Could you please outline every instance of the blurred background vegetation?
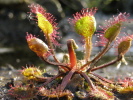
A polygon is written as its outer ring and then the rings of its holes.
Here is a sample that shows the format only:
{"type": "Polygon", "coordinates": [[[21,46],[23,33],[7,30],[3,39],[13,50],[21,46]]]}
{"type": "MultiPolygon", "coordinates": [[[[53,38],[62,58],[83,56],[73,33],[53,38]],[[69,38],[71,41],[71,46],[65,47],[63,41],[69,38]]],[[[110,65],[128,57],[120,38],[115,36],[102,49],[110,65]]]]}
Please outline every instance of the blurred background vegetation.
{"type": "MultiPolygon", "coordinates": [[[[127,12],[131,14],[132,17],[133,9],[133,0],[0,0],[0,66],[14,66],[18,68],[19,68],[26,65],[27,64],[33,64],[37,66],[41,66],[42,63],[36,55],[35,53],[34,53],[28,48],[25,37],[26,36],[26,32],[32,33],[33,34],[42,36],[42,34],[37,26],[34,21],[30,20],[28,14],[29,10],[28,5],[32,3],[37,3],[41,5],[49,12],[53,14],[56,18],[60,28],[59,31],[62,34],[63,40],[62,42],[65,42],[65,38],[70,38],[67,36],[74,32],[73,29],[69,23],[67,21],[68,17],[72,17],[72,16],[75,12],[79,11],[83,8],[87,8],[96,7],[98,8],[98,13],[97,11],[96,17],[98,25],[103,23],[100,21],[104,21],[104,17],[108,19],[110,18],[106,17],[107,16],[111,16],[119,13],[120,12],[127,12]]],[[[127,31],[132,32],[132,28],[127,31]]],[[[97,26],[97,30],[99,29],[97,26]]]]}

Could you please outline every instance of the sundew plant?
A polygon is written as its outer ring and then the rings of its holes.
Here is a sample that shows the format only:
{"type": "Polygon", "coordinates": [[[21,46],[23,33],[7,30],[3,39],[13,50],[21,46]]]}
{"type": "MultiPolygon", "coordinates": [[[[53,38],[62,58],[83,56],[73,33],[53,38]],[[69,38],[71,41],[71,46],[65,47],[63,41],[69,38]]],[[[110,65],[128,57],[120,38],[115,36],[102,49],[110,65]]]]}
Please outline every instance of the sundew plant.
{"type": "Polygon", "coordinates": [[[83,100],[115,100],[119,99],[126,100],[133,97],[132,92],[133,94],[133,82],[132,78],[120,79],[116,81],[105,78],[101,76],[94,72],[95,71],[109,66],[118,63],[119,67],[122,62],[128,64],[124,57],[128,50],[130,49],[133,37],[133,34],[123,33],[121,30],[125,22],[130,22],[133,20],[129,18],[129,13],[120,13],[116,16],[114,16],[105,22],[105,25],[99,27],[103,30],[96,35],[93,34],[96,30],[96,21],[94,16],[98,9],[96,8],[89,8],[91,9],[85,8],[78,12],[72,15],[74,16],[68,20],[73,26],[75,30],[75,32],[83,37],[84,43],[82,48],[84,48],[83,59],[77,59],[75,49],[79,48],[74,39],[67,40],[66,44],[68,53],[64,54],[62,61],[59,60],[56,56],[56,47],[61,46],[57,39],[60,39],[57,24],[55,19],[53,15],[47,12],[43,7],[38,4],[29,4],[31,18],[35,19],[38,26],[42,31],[45,37],[45,41],[42,40],[37,36],[27,33],[26,38],[28,45],[31,50],[37,54],[37,56],[50,65],[54,65],[54,67],[58,67],[58,73],[55,75],[50,75],[45,71],[40,70],[39,68],[32,65],[23,69],[21,72],[24,77],[21,85],[12,86],[8,94],[15,98],[19,100],[29,100],[33,99],[42,100],[83,100]],[[98,61],[113,47],[115,47],[117,54],[115,59],[111,61],[103,63],[102,65],[97,65],[98,61]],[[99,52],[93,57],[91,55],[93,48],[94,44],[98,46],[98,45],[103,46],[103,49],[99,52]],[[92,44],[92,36],[97,36],[100,40],[92,44]],[[49,59],[53,56],[53,60],[49,59]],[[123,36],[122,34],[127,34],[123,36]]]}

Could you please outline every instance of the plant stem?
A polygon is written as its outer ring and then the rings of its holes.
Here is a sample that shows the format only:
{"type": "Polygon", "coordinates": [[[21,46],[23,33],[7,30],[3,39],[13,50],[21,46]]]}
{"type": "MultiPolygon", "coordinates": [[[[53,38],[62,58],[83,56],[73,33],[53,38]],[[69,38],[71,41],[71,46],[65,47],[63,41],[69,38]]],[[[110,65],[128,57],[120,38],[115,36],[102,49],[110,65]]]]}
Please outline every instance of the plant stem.
{"type": "Polygon", "coordinates": [[[50,38],[50,35],[49,34],[46,36],[47,38],[48,45],[51,51],[53,57],[55,61],[59,63],[60,61],[56,58],[54,50],[53,45],[50,38]]]}
{"type": "Polygon", "coordinates": [[[87,37],[89,38],[85,38],[85,53],[84,58],[86,62],[89,61],[90,61],[90,57],[92,49],[92,40],[91,42],[92,37],[87,37]]]}
{"type": "Polygon", "coordinates": [[[64,90],[66,86],[70,80],[75,71],[75,69],[71,69],[73,70],[69,71],[69,73],[64,77],[60,86],[58,87],[62,90],[64,90]]]}
{"type": "Polygon", "coordinates": [[[103,81],[107,82],[108,83],[112,83],[110,84],[115,83],[103,77],[101,77],[101,76],[94,73],[90,73],[93,75],[96,77],[97,77],[103,81]]]}
{"type": "Polygon", "coordinates": [[[106,82],[105,82],[98,77],[95,76],[91,73],[89,73],[88,76],[92,79],[100,83],[104,86],[106,85],[106,82]]]}
{"type": "Polygon", "coordinates": [[[44,57],[40,57],[42,60],[49,64],[59,66],[63,66],[62,69],[64,67],[68,69],[69,70],[71,69],[67,66],[69,65],[65,63],[60,63],[52,62],[44,57]]]}
{"type": "MultiPolygon", "coordinates": [[[[90,64],[95,62],[99,59],[107,52],[110,45],[110,42],[108,42],[104,49],[93,59],[82,66],[80,70],[82,71],[85,67],[90,65],[90,64]]],[[[90,69],[92,69],[91,67],[90,69]]]]}
{"type": "Polygon", "coordinates": [[[82,72],[81,73],[81,74],[85,79],[93,90],[98,90],[96,88],[89,77],[88,77],[86,73],[82,72]]]}
{"type": "Polygon", "coordinates": [[[58,77],[64,74],[65,73],[61,73],[57,75],[56,75],[53,77],[52,77],[46,81],[43,85],[44,87],[46,85],[58,77]]]}
{"type": "Polygon", "coordinates": [[[95,68],[92,68],[91,71],[93,71],[103,68],[110,66],[108,65],[113,65],[114,64],[122,59],[122,56],[108,63],[102,65],[95,68]]]}
{"type": "Polygon", "coordinates": [[[95,62],[99,59],[107,52],[110,45],[110,42],[108,42],[103,50],[92,60],[91,59],[91,63],[95,62]]]}

